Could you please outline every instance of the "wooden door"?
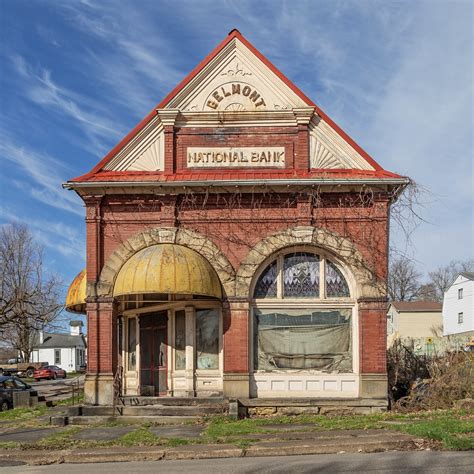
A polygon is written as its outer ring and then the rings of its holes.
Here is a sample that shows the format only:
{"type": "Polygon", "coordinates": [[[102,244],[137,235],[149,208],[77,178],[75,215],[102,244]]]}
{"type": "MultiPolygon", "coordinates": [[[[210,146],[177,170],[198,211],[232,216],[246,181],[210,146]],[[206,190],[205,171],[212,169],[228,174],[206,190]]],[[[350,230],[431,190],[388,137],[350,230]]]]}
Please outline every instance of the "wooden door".
{"type": "Polygon", "coordinates": [[[162,396],[167,394],[167,311],[158,312],[140,316],[140,385],[143,387],[153,387],[154,396],[162,396]]]}

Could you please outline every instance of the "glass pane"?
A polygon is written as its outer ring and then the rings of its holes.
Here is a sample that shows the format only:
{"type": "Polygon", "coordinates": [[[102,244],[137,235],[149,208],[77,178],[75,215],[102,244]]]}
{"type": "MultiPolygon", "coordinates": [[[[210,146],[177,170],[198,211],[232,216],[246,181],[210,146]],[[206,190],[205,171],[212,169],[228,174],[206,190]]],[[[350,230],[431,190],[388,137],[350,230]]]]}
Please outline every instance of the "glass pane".
{"type": "Polygon", "coordinates": [[[128,371],[132,371],[136,370],[136,319],[135,318],[131,319],[128,319],[128,371]]]}
{"type": "Polygon", "coordinates": [[[185,337],[185,311],[177,311],[175,314],[175,370],[184,370],[186,366],[185,350],[186,346],[185,337]]]}
{"type": "Polygon", "coordinates": [[[349,297],[350,295],[348,286],[346,281],[344,277],[337,267],[332,263],[330,261],[326,261],[326,273],[325,277],[326,281],[326,297],[349,297]]]}
{"type": "Polygon", "coordinates": [[[260,276],[257,282],[254,293],[254,298],[277,297],[277,262],[275,261],[266,268],[260,276]]]}
{"type": "Polygon", "coordinates": [[[196,310],[196,340],[197,362],[197,369],[218,369],[219,365],[218,355],[219,349],[219,312],[215,309],[208,310],[196,310]]]}
{"type": "Polygon", "coordinates": [[[269,371],[281,369],[314,369],[326,372],[352,372],[351,327],[351,309],[317,309],[313,310],[295,309],[278,310],[274,309],[262,310],[254,309],[254,366],[256,370],[264,370],[269,371]]]}
{"type": "Polygon", "coordinates": [[[319,297],[319,265],[320,263],[319,256],[313,254],[301,252],[285,256],[284,261],[283,284],[284,282],[284,297],[319,297]]]}

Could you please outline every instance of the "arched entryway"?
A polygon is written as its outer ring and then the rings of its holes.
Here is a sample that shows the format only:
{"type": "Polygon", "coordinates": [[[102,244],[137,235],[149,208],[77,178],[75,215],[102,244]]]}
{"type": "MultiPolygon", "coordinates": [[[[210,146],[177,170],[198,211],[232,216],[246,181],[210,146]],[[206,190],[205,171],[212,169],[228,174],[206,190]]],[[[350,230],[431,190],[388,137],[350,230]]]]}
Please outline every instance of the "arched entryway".
{"type": "Polygon", "coordinates": [[[113,296],[119,302],[118,311],[119,365],[123,374],[123,395],[176,396],[214,395],[222,393],[222,320],[221,309],[222,287],[216,272],[207,260],[197,252],[184,246],[173,244],[157,244],[140,250],[124,263],[116,277],[113,288],[113,296]]]}

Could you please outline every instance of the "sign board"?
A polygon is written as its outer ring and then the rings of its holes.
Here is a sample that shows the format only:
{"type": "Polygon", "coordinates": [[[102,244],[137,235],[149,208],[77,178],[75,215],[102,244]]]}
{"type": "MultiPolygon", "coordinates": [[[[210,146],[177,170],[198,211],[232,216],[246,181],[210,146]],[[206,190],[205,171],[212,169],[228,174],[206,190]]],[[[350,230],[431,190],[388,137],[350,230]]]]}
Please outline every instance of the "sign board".
{"type": "Polygon", "coordinates": [[[187,147],[187,168],[194,168],[233,167],[244,167],[248,168],[265,167],[272,167],[285,168],[285,147],[187,147]]]}

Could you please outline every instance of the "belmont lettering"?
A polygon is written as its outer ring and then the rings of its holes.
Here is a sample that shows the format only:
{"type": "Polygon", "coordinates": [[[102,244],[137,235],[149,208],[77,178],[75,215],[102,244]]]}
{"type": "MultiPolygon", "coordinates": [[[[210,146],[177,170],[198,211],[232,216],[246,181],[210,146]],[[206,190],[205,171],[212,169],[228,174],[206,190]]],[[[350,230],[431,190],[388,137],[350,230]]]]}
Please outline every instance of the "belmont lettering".
{"type": "Polygon", "coordinates": [[[233,83],[217,88],[211,95],[212,98],[207,101],[206,105],[210,108],[215,110],[218,108],[219,104],[224,98],[229,97],[233,95],[241,95],[248,98],[252,102],[254,103],[256,108],[267,105],[264,100],[260,93],[253,89],[248,85],[241,87],[241,84],[237,83],[233,83]]]}

